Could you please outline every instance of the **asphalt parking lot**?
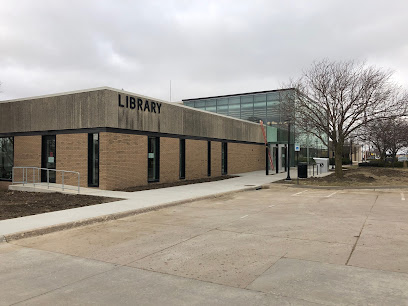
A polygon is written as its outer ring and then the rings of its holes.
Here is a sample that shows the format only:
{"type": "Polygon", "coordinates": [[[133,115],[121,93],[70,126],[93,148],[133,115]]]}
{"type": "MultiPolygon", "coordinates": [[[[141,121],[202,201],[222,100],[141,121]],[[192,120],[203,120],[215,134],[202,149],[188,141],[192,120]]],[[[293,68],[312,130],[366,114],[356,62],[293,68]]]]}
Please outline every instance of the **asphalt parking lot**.
{"type": "Polygon", "coordinates": [[[232,195],[175,206],[122,219],[0,244],[0,305],[7,305],[15,303],[40,305],[49,304],[109,304],[178,305],[183,304],[214,305],[286,305],[347,304],[408,305],[408,208],[404,190],[341,190],[290,188],[274,185],[269,189],[236,193],[232,195]]]}

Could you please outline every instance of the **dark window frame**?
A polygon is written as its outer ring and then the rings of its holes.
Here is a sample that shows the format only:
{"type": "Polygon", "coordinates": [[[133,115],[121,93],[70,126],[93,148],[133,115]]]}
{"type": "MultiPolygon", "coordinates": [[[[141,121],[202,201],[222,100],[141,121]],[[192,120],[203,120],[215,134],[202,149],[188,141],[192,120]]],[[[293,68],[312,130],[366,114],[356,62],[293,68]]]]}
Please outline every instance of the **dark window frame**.
{"type": "Polygon", "coordinates": [[[208,141],[207,144],[207,176],[210,177],[211,175],[211,141],[208,141]]]}
{"type": "Polygon", "coordinates": [[[223,175],[227,175],[228,173],[228,149],[227,142],[222,142],[221,155],[222,162],[221,163],[222,168],[221,170],[221,174],[223,175]]]}
{"type": "Polygon", "coordinates": [[[155,161],[154,159],[155,167],[155,171],[154,175],[155,175],[154,179],[150,179],[149,176],[149,162],[147,164],[148,169],[147,170],[147,177],[148,183],[160,182],[160,137],[150,136],[148,136],[147,153],[147,159],[149,160],[149,141],[150,139],[154,139],[155,143],[155,161]]]}
{"type": "MultiPolygon", "coordinates": [[[[12,153],[13,151],[12,158],[12,173],[13,173],[14,164],[15,158],[15,143],[14,145],[15,137],[13,136],[4,136],[0,137],[1,138],[7,138],[11,139],[12,145],[12,153]]],[[[12,181],[12,174],[11,176],[9,179],[0,177],[0,181],[12,181]]]]}
{"type": "Polygon", "coordinates": [[[185,179],[186,175],[186,143],[185,139],[181,138],[179,142],[179,179],[185,179]]]}
{"type": "MultiPolygon", "coordinates": [[[[50,169],[57,169],[56,157],[57,149],[56,134],[53,134],[49,135],[42,135],[41,142],[41,168],[48,168],[46,163],[48,163],[45,158],[44,154],[47,150],[47,143],[46,139],[49,138],[54,138],[55,148],[54,156],[54,160],[55,168],[49,168],[50,169]]],[[[41,182],[47,182],[47,173],[48,171],[43,169],[39,172],[41,172],[41,182]]],[[[54,175],[50,175],[49,180],[50,183],[56,183],[56,179],[57,173],[56,171],[49,171],[49,175],[50,174],[55,172],[55,178],[54,175]]]]}
{"type": "Polygon", "coordinates": [[[88,133],[88,186],[91,187],[99,187],[99,181],[100,161],[100,135],[99,133],[88,133]],[[93,152],[94,140],[93,138],[95,134],[99,135],[98,136],[98,149],[96,155],[98,156],[93,156],[93,152]],[[94,163],[92,158],[96,158],[97,160],[96,169],[97,167],[97,184],[93,183],[94,179],[93,174],[93,167],[94,163]]]}

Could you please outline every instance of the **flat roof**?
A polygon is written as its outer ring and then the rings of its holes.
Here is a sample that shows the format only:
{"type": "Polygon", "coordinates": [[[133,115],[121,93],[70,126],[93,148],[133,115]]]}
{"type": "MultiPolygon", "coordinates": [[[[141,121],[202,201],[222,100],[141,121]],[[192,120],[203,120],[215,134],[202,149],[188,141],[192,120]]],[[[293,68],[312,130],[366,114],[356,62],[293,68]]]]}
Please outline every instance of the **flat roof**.
{"type": "Polygon", "coordinates": [[[253,94],[259,94],[275,92],[290,90],[294,90],[294,88],[285,88],[281,89],[278,89],[263,91],[250,92],[234,94],[223,95],[206,97],[196,98],[185,99],[181,100],[184,102],[185,101],[198,100],[207,99],[220,98],[237,96],[253,94]]]}

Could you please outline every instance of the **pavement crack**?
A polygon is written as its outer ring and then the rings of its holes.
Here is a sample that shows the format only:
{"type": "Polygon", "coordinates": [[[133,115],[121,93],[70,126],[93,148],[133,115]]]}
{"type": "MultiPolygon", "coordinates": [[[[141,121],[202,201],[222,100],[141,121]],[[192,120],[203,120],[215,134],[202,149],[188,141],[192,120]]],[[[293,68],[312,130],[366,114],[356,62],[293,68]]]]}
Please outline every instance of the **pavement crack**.
{"type": "Polygon", "coordinates": [[[347,260],[345,264],[346,265],[348,265],[351,258],[356,247],[361,236],[363,230],[370,215],[372,210],[378,199],[379,195],[376,195],[376,198],[373,204],[370,209],[369,213],[367,215],[360,231],[358,235],[359,236],[353,236],[357,238],[354,244],[347,260]]]}

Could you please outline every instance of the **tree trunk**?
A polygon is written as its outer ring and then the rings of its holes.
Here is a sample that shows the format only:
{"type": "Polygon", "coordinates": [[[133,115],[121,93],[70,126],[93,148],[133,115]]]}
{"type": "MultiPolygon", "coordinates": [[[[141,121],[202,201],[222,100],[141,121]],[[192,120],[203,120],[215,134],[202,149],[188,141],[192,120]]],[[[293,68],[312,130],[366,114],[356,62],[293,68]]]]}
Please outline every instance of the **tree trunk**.
{"type": "Polygon", "coordinates": [[[343,178],[342,164],[343,152],[343,143],[337,142],[335,145],[335,174],[337,178],[343,178]]]}

